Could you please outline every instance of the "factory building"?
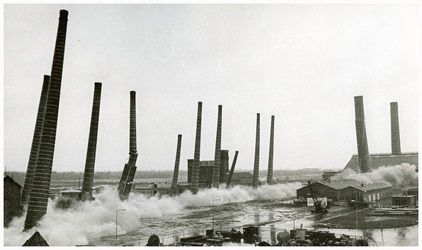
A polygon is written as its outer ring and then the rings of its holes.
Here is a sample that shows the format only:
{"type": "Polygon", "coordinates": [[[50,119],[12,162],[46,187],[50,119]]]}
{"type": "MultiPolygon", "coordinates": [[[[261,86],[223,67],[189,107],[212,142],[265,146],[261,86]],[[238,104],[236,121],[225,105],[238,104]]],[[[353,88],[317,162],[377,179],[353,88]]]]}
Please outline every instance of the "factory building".
{"type": "MultiPolygon", "coordinates": [[[[395,155],[393,154],[370,154],[371,169],[373,170],[378,168],[382,166],[387,166],[400,165],[403,163],[407,163],[411,165],[415,165],[417,169],[418,167],[418,153],[416,152],[413,152],[409,153],[403,153],[395,155]]],[[[352,157],[347,164],[345,168],[346,169],[351,169],[357,171],[359,168],[359,164],[358,155],[353,155],[352,157]]]]}
{"type": "MultiPolygon", "coordinates": [[[[241,185],[252,186],[253,182],[253,174],[249,172],[235,172],[232,177],[231,184],[231,186],[241,185]]],[[[258,185],[261,185],[261,183],[262,182],[258,181],[258,185]]]]}
{"type": "MultiPolygon", "coordinates": [[[[199,187],[204,188],[210,188],[212,185],[213,175],[214,161],[200,161],[199,166],[200,166],[199,171],[199,187]]],[[[226,183],[228,175],[229,169],[228,165],[229,163],[229,150],[221,150],[220,161],[220,183],[226,183]]],[[[193,167],[194,159],[188,159],[188,183],[192,183],[193,167]]]]}
{"type": "MultiPolygon", "coordinates": [[[[340,201],[361,200],[366,199],[370,202],[372,202],[392,196],[392,185],[382,182],[374,183],[365,185],[355,180],[340,180],[338,181],[318,181],[311,184],[312,191],[315,196],[323,196],[334,201],[340,201]]],[[[306,198],[310,192],[310,187],[307,185],[297,190],[297,198],[304,197],[306,198]]]]}
{"type": "Polygon", "coordinates": [[[7,227],[8,225],[15,216],[19,216],[21,213],[21,197],[22,187],[23,186],[18,183],[11,177],[7,175],[4,178],[4,227],[7,227]]]}

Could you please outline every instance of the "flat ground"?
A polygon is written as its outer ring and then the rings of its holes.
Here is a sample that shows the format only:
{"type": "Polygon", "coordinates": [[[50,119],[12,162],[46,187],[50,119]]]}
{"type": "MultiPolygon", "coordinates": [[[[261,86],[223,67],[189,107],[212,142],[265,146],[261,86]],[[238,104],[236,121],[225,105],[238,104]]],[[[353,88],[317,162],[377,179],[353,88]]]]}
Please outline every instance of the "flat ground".
{"type": "Polygon", "coordinates": [[[361,209],[340,215],[325,219],[319,221],[319,223],[328,223],[332,224],[337,225],[338,228],[369,229],[394,228],[412,226],[418,224],[418,216],[367,216],[367,213],[371,212],[374,208],[365,208],[361,209]]]}

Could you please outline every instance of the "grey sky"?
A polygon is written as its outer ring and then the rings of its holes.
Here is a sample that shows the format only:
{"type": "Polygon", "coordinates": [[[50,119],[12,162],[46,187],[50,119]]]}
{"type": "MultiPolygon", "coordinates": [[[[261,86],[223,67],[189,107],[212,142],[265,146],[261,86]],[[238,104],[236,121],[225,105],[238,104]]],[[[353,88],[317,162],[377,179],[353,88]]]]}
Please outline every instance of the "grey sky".
{"type": "Polygon", "coordinates": [[[58,126],[53,171],[84,171],[95,80],[103,83],[95,171],[121,171],[127,160],[129,147],[129,92],[134,89],[137,93],[138,169],[173,170],[178,133],[183,134],[180,169],[185,171],[188,158],[193,158],[196,123],[197,101],[203,101],[201,160],[213,160],[214,154],[218,104],[223,105],[223,123],[222,148],[230,150],[230,164],[236,150],[240,150],[237,165],[239,169],[252,170],[254,158],[256,113],[261,113],[261,139],[260,170],[266,169],[268,165],[270,122],[271,115],[275,115],[275,142],[274,169],[295,169],[309,167],[325,169],[339,169],[344,167],[352,155],[357,153],[354,110],[354,96],[363,94],[369,153],[391,153],[390,136],[390,102],[398,102],[402,152],[418,151],[418,5],[389,5],[4,5],[4,163],[8,170],[26,171],[44,74],[50,74],[60,9],[67,9],[69,13],[58,126]]]}

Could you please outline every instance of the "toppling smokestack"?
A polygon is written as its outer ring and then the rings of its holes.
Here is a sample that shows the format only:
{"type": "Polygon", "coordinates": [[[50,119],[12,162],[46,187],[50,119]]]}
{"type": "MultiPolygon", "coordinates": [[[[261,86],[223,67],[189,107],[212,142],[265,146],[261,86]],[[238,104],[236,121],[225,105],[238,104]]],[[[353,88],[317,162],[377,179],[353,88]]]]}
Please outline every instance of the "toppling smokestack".
{"type": "Polygon", "coordinates": [[[260,142],[260,115],[261,114],[257,113],[256,132],[256,136],[255,155],[254,165],[253,176],[253,182],[252,184],[253,188],[257,188],[259,184],[259,160],[260,142]]]}
{"type": "Polygon", "coordinates": [[[274,127],[275,117],[273,114],[271,117],[271,123],[270,138],[269,155],[268,168],[267,179],[267,183],[270,185],[274,184],[273,177],[273,161],[274,143],[274,127]]]}
{"type": "Polygon", "coordinates": [[[49,87],[43,128],[41,138],[39,151],[28,205],[28,209],[25,224],[25,230],[29,229],[36,225],[36,222],[46,213],[47,209],[48,198],[50,185],[56,135],[60,95],[65,47],[68,11],[66,10],[61,10],[59,20],[58,29],[53,60],[51,75],[49,87]]]}
{"type": "Polygon", "coordinates": [[[363,97],[361,96],[356,96],[354,97],[355,101],[355,119],[357,140],[358,152],[359,163],[360,169],[362,173],[369,172],[370,172],[370,162],[368,146],[367,139],[365,123],[364,112],[363,97]]]}
{"type": "Polygon", "coordinates": [[[400,154],[401,154],[400,137],[399,125],[398,108],[398,103],[396,102],[391,102],[390,105],[391,126],[391,137],[392,153],[393,155],[400,154]]]}
{"type": "Polygon", "coordinates": [[[218,113],[217,130],[216,134],[215,155],[214,160],[213,175],[212,186],[215,188],[219,188],[220,180],[220,170],[221,142],[222,119],[222,105],[218,105],[218,113]]]}
{"type": "Polygon", "coordinates": [[[131,90],[130,95],[130,123],[129,154],[129,158],[128,162],[125,166],[118,186],[119,196],[121,200],[126,200],[130,193],[137,167],[135,166],[138,154],[137,152],[136,133],[136,92],[131,90]]]}
{"type": "Polygon", "coordinates": [[[230,187],[231,180],[233,175],[237,159],[239,151],[235,151],[235,155],[234,158],[230,171],[227,181],[226,186],[226,188],[230,187]]]}
{"type": "Polygon", "coordinates": [[[182,135],[180,134],[179,133],[178,138],[175,163],[173,177],[171,185],[171,191],[175,194],[177,194],[177,187],[179,171],[180,156],[181,150],[182,135]]]}
{"type": "Polygon", "coordinates": [[[197,124],[196,130],[195,149],[194,154],[194,158],[192,174],[192,183],[191,190],[193,194],[196,194],[198,190],[199,182],[199,178],[200,158],[200,152],[201,134],[201,130],[202,110],[202,102],[198,102],[197,124]]]}
{"type": "Polygon", "coordinates": [[[90,128],[88,144],[86,160],[82,190],[82,200],[93,200],[92,191],[94,176],[95,159],[96,155],[97,141],[99,117],[101,94],[102,83],[95,81],[93,102],[90,128]]]}
{"type": "Polygon", "coordinates": [[[50,76],[44,74],[42,89],[41,94],[37,116],[36,121],[32,144],[31,149],[25,181],[21,199],[21,204],[27,204],[28,202],[33,180],[40,144],[44,119],[46,106],[50,76]]]}

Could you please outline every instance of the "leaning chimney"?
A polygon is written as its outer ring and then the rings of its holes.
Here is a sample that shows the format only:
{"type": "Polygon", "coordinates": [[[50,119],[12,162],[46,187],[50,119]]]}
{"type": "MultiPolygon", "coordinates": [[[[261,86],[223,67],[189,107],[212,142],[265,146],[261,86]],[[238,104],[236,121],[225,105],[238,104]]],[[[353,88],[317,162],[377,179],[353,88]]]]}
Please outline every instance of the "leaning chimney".
{"type": "Polygon", "coordinates": [[[182,135],[180,134],[179,133],[178,138],[175,163],[173,177],[171,185],[171,191],[175,193],[175,194],[178,192],[176,192],[178,180],[179,171],[180,155],[181,149],[182,135]]]}
{"type": "Polygon", "coordinates": [[[30,154],[24,186],[22,193],[22,197],[21,198],[22,204],[27,204],[28,202],[33,180],[33,178],[35,171],[36,163],[39,151],[41,137],[45,113],[50,76],[44,75],[43,83],[42,88],[38,111],[36,121],[35,127],[31,149],[30,154]]]}
{"type": "Polygon", "coordinates": [[[270,138],[269,155],[268,168],[267,179],[267,183],[270,185],[274,184],[273,177],[273,161],[274,143],[274,127],[275,117],[273,114],[271,117],[271,123],[270,138]]]}
{"type": "Polygon", "coordinates": [[[234,160],[233,160],[229,175],[227,180],[226,187],[226,188],[230,187],[231,180],[233,175],[237,159],[239,151],[235,151],[235,153],[234,160]]]}
{"type": "Polygon", "coordinates": [[[51,75],[48,93],[43,129],[41,137],[40,146],[29,201],[27,214],[25,222],[25,230],[29,229],[36,225],[37,221],[46,213],[47,209],[48,198],[50,185],[56,135],[59,106],[59,104],[63,66],[68,15],[68,10],[61,10],[59,20],[58,29],[53,60],[51,75]]]}
{"type": "Polygon", "coordinates": [[[362,96],[354,96],[355,104],[355,118],[357,141],[358,151],[359,165],[361,173],[370,172],[370,160],[368,147],[366,130],[365,125],[364,111],[363,98],[362,96]]]}
{"type": "Polygon", "coordinates": [[[400,137],[399,125],[398,108],[398,103],[396,102],[391,102],[390,105],[391,126],[391,136],[392,154],[394,155],[401,154],[400,137]]]}
{"type": "Polygon", "coordinates": [[[222,121],[222,105],[218,105],[218,112],[217,129],[216,136],[215,153],[213,171],[213,175],[212,186],[215,188],[219,188],[220,180],[220,170],[221,142],[222,121]]]}
{"type": "Polygon", "coordinates": [[[100,104],[102,83],[98,82],[95,82],[94,87],[94,93],[91,120],[89,136],[87,152],[83,183],[82,188],[82,200],[93,200],[92,191],[94,176],[95,159],[96,155],[97,141],[99,118],[100,104]]]}
{"type": "Polygon", "coordinates": [[[202,110],[202,102],[198,102],[197,124],[196,131],[196,137],[195,144],[194,157],[192,175],[192,183],[191,190],[194,195],[198,192],[199,182],[200,161],[200,152],[201,134],[201,130],[202,110]]]}
{"type": "Polygon", "coordinates": [[[129,159],[123,170],[121,179],[118,186],[119,196],[121,200],[126,200],[131,192],[131,187],[133,186],[133,182],[137,167],[135,166],[138,154],[137,152],[136,133],[136,92],[131,90],[130,95],[130,121],[129,144],[129,159]]]}
{"type": "Polygon", "coordinates": [[[255,155],[254,163],[253,178],[253,182],[252,184],[253,188],[257,188],[259,184],[259,160],[260,142],[260,115],[261,114],[257,113],[256,132],[256,136],[255,155]]]}

